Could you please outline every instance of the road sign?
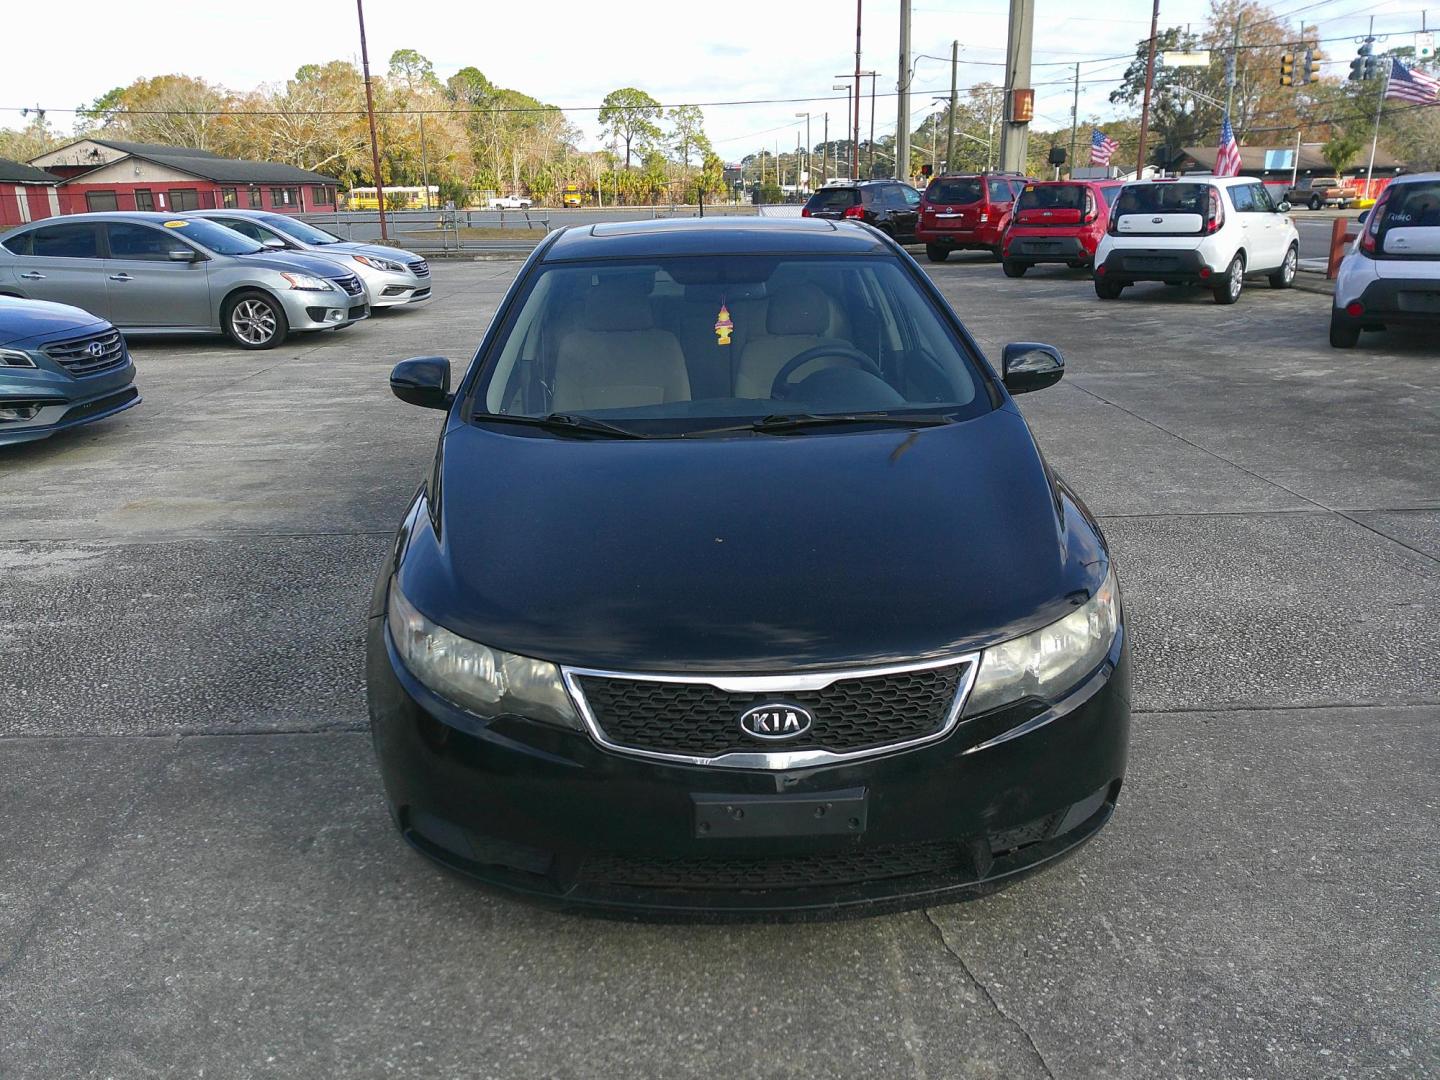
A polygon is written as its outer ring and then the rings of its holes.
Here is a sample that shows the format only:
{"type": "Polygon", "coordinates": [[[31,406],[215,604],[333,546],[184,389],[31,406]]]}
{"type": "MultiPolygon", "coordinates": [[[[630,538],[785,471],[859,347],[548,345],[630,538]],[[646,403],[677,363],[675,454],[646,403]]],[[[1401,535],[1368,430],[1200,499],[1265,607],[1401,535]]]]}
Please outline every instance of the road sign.
{"type": "Polygon", "coordinates": [[[1415,34],[1415,58],[1423,60],[1433,59],[1435,55],[1434,33],[1424,32],[1415,34]]]}
{"type": "Polygon", "coordinates": [[[1159,54],[1158,61],[1163,66],[1175,68],[1182,67],[1204,67],[1210,64],[1210,54],[1207,50],[1196,52],[1167,52],[1159,54]]]}

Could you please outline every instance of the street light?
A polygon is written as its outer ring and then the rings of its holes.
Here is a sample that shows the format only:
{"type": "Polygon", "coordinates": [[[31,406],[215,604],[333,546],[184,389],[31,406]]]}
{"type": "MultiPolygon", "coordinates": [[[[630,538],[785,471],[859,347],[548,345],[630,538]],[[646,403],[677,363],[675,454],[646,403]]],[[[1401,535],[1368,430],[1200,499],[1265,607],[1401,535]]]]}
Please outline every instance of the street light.
{"type": "Polygon", "coordinates": [[[806,181],[805,185],[807,192],[813,190],[813,185],[811,181],[811,160],[812,149],[810,123],[811,114],[807,112],[798,112],[794,114],[797,118],[803,116],[806,121],[806,140],[804,160],[806,181]]]}

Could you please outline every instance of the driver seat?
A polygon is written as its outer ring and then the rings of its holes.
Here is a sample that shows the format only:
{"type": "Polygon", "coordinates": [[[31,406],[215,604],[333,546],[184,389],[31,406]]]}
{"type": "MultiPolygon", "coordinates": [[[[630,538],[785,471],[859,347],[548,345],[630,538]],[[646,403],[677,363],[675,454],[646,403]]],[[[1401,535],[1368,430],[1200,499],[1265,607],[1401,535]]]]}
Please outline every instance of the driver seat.
{"type": "MultiPolygon", "coordinates": [[[[776,374],[794,357],[817,346],[830,345],[852,348],[851,342],[825,334],[831,324],[831,304],[825,293],[814,284],[798,284],[776,292],[769,301],[766,317],[766,335],[754,338],[744,347],[737,366],[735,380],[735,397],[768,400],[776,374]]],[[[802,372],[813,370],[808,362],[790,376],[790,382],[798,381],[802,372]]],[[[817,357],[814,362],[824,364],[823,358],[817,357]]]]}

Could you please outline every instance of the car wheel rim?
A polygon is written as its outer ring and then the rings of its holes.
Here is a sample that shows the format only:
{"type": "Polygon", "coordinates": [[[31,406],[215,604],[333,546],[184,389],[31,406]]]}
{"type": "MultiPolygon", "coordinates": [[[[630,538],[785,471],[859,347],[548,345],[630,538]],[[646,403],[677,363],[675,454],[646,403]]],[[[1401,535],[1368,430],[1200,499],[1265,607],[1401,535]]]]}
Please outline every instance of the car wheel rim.
{"type": "Polygon", "coordinates": [[[1291,249],[1287,254],[1283,269],[1283,280],[1287,283],[1291,282],[1295,276],[1297,265],[1297,258],[1295,250],[1291,249]]]}
{"type": "Polygon", "coordinates": [[[277,326],[275,314],[267,304],[257,300],[245,300],[236,306],[231,315],[231,325],[237,337],[248,344],[264,344],[274,336],[277,326]]]}
{"type": "Polygon", "coordinates": [[[1232,263],[1229,277],[1228,286],[1229,292],[1232,297],[1238,297],[1241,291],[1242,285],[1242,273],[1240,261],[1237,259],[1232,263]]]}

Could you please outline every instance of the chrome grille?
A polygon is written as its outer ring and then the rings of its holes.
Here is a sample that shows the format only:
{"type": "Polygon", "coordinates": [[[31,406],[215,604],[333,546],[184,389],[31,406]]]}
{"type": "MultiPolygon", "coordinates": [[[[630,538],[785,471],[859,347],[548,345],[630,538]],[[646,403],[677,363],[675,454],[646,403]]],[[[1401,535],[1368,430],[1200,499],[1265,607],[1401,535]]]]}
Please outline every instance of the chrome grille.
{"type": "Polygon", "coordinates": [[[126,360],[125,343],[119,330],[111,329],[101,333],[43,346],[43,351],[52,359],[63,366],[69,373],[78,377],[100,373],[122,365],[126,360]]]}
{"type": "Polygon", "coordinates": [[[359,295],[362,291],[362,286],[358,277],[354,275],[347,275],[335,279],[337,284],[348,294],[352,296],[359,295]]]}
{"type": "Polygon", "coordinates": [[[430,270],[427,261],[422,259],[414,261],[408,264],[411,271],[417,276],[429,276],[430,270]]]}
{"type": "Polygon", "coordinates": [[[816,689],[727,689],[702,677],[645,679],[591,671],[575,672],[572,684],[605,744],[646,754],[692,759],[712,759],[729,754],[818,752],[843,755],[865,754],[940,736],[953,724],[958,702],[970,682],[970,659],[916,669],[845,673],[816,689]],[[738,719],[746,710],[770,702],[782,702],[801,706],[813,716],[813,727],[802,735],[782,742],[763,742],[743,732],[738,719]]]}

